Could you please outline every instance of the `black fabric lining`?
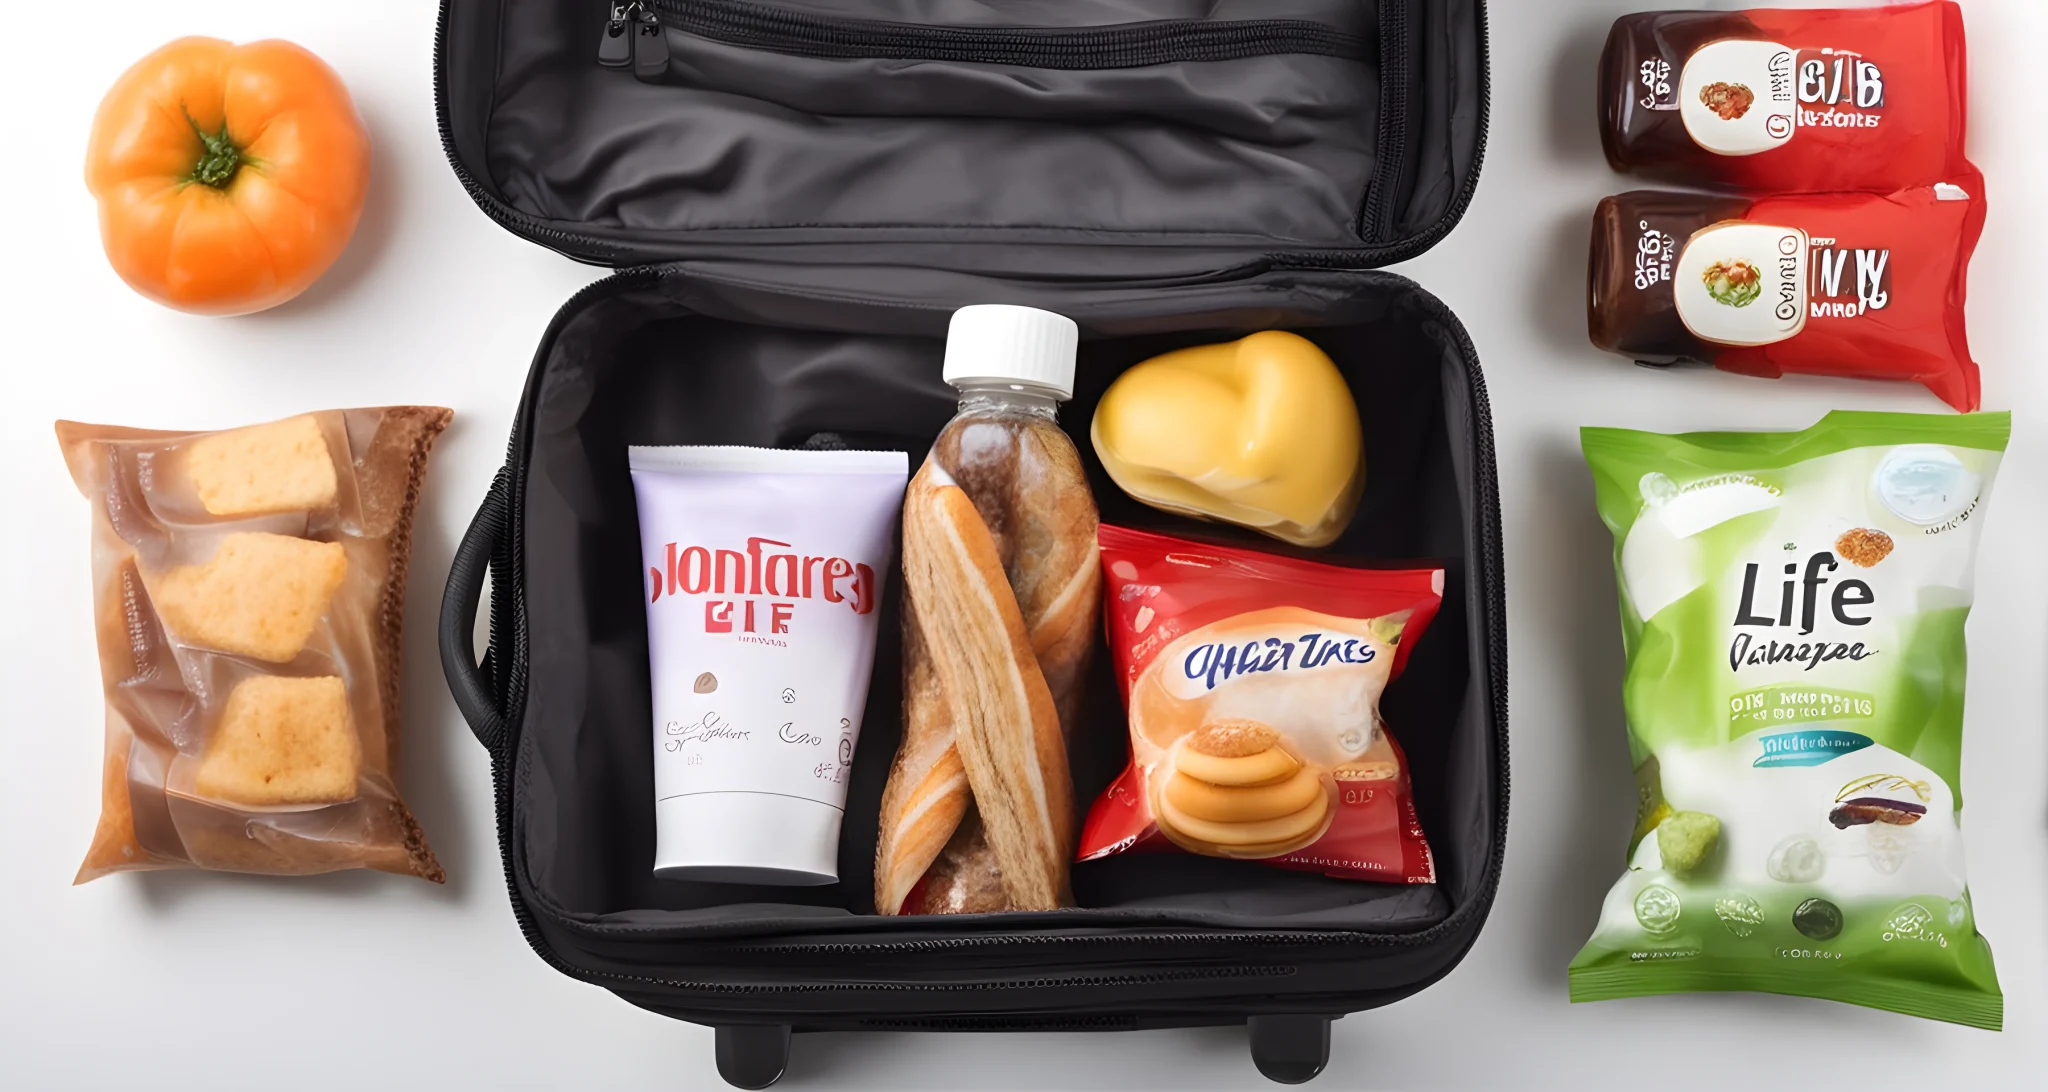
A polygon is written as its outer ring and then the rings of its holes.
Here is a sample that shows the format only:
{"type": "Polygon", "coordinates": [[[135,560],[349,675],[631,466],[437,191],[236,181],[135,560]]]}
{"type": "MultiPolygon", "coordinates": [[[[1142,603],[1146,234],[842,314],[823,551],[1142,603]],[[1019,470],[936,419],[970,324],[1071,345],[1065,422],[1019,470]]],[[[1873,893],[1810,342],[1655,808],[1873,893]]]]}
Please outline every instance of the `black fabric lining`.
{"type": "MultiPolygon", "coordinates": [[[[918,231],[1057,232],[1190,240],[1239,238],[1292,247],[1357,246],[1356,211],[1372,169],[1378,91],[1372,65],[1299,54],[1118,72],[1041,73],[1021,83],[966,66],[923,65],[929,74],[884,73],[858,61],[812,61],[707,42],[679,49],[666,86],[650,86],[594,63],[596,9],[530,0],[500,0],[505,54],[493,83],[480,181],[510,212],[576,232],[617,230],[643,245],[670,234],[679,246],[710,242],[706,232],[842,231],[856,236],[918,231]],[[862,131],[834,167],[833,133],[850,125],[900,124],[890,132],[920,134],[910,145],[862,131]],[[776,126],[800,118],[805,171],[784,168],[776,126]],[[785,190],[807,171],[820,180],[867,179],[854,208],[843,191],[785,190]],[[927,150],[976,139],[989,146],[952,160],[927,150]],[[938,80],[918,93],[890,91],[908,79],[938,80]],[[905,216],[887,215],[890,194],[904,194],[905,216]],[[1049,158],[1019,161],[1050,142],[1049,158]],[[887,182],[872,178],[878,163],[891,171],[887,182]],[[975,210],[973,216],[943,215],[948,207],[975,210]],[[1012,135],[989,131],[1004,125],[1024,126],[1012,135]]],[[[1375,0],[1322,0],[1322,8],[1372,15],[1375,0]]],[[[465,160],[476,145],[457,116],[455,143],[465,160]]]]}
{"type": "MultiPolygon", "coordinates": [[[[1427,248],[1461,217],[1476,180],[1486,115],[1483,0],[1386,0],[1409,10],[1407,153],[1398,169],[1380,162],[1379,0],[1089,0],[1030,8],[972,0],[791,0],[774,7],[825,15],[1074,29],[1149,19],[1302,20],[1364,33],[1376,56],[1363,64],[1301,54],[1138,68],[1125,78],[1174,77],[1146,92],[1110,73],[1040,71],[1033,87],[1065,76],[1085,80],[1086,90],[1062,96],[1041,89],[1006,112],[968,93],[913,93],[899,61],[817,61],[701,41],[703,57],[683,48],[659,87],[594,62],[604,7],[542,0],[446,0],[435,64],[445,145],[472,198],[509,229],[583,260],[615,264],[760,253],[763,244],[792,247],[795,262],[844,264],[832,251],[897,246],[906,262],[951,264],[986,249],[1031,250],[1032,275],[1108,278],[1217,270],[1256,250],[1350,268],[1399,260],[1427,248]],[[852,161],[832,149],[833,136],[865,111],[901,121],[914,140],[851,139],[852,161]],[[946,163],[888,150],[893,146],[969,146],[976,138],[994,141],[946,163]],[[1013,159],[1052,134],[1071,145],[1034,169],[1013,159]],[[813,125],[777,152],[776,118],[812,117],[813,125]],[[985,137],[982,130],[1027,121],[1039,127],[1013,139],[985,137]],[[851,92],[832,83],[832,66],[862,71],[851,92]],[[821,193],[786,181],[806,177],[845,183],[821,193]],[[901,160],[881,179],[858,158],[901,160]],[[888,215],[891,193],[902,198],[904,215],[888,215]]],[[[922,64],[918,72],[973,76],[974,65],[922,64]]]]}

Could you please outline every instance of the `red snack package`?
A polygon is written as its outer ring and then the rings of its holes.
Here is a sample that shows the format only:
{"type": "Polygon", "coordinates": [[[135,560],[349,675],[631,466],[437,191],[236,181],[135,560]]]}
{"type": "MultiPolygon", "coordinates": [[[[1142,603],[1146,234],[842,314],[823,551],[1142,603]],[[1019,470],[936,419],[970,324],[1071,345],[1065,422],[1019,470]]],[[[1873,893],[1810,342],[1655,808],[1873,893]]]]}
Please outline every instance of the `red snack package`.
{"type": "Polygon", "coordinates": [[[1703,362],[1731,372],[1766,377],[1792,373],[1919,381],[1959,411],[1976,410],[1980,399],[1979,369],[1969,354],[1965,325],[1967,266],[1985,220],[1980,177],[1970,176],[1965,184],[1906,190],[1892,195],[1836,194],[1746,199],[1640,190],[1604,199],[1596,211],[1590,255],[1588,309],[1590,337],[1597,347],[1647,363],[1703,362]]]}
{"type": "Polygon", "coordinates": [[[1086,861],[1129,851],[1180,850],[1356,879],[1415,883],[1434,882],[1434,863],[1414,810],[1405,757],[1380,719],[1377,701],[1440,606],[1444,575],[1441,569],[1387,571],[1342,568],[1103,525],[1100,530],[1107,637],[1129,714],[1132,764],[1096,801],[1084,824],[1078,859],[1086,861]]]}
{"type": "Polygon", "coordinates": [[[1965,157],[1966,49],[1961,10],[1949,0],[1904,6],[1823,10],[1674,11],[1635,13],[1615,21],[1601,61],[1599,94],[1603,145],[1613,168],[1676,182],[1769,192],[1892,191],[1959,179],[1974,172],[1965,157]]]}

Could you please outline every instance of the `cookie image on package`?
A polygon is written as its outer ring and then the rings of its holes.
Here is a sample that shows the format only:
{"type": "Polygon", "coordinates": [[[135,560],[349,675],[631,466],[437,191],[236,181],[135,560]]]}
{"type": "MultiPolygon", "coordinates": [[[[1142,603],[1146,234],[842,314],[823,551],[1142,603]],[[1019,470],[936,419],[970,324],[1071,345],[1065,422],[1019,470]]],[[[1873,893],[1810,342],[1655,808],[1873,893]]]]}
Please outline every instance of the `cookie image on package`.
{"type": "Polygon", "coordinates": [[[1239,858],[1268,858],[1287,854],[1315,842],[1326,830],[1334,813],[1325,776],[1289,752],[1272,726],[1250,719],[1227,719],[1208,723],[1181,741],[1155,778],[1154,814],[1160,831],[1181,847],[1200,854],[1239,858]]]}
{"type": "Polygon", "coordinates": [[[1894,541],[1890,535],[1883,531],[1870,528],[1856,528],[1843,532],[1835,542],[1835,551],[1838,556],[1861,568],[1870,568],[1883,561],[1894,549],[1894,541]]]}

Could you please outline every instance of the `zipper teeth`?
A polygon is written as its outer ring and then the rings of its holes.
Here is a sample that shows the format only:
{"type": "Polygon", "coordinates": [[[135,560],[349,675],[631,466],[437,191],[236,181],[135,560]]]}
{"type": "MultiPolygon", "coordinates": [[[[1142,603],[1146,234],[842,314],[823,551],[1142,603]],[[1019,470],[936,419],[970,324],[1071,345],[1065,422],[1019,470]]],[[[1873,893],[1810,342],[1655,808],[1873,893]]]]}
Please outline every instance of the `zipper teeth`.
{"type": "MultiPolygon", "coordinates": [[[[1400,256],[1388,258],[1384,264],[1392,264],[1421,254],[1443,239],[1463,218],[1475,196],[1487,150],[1490,133],[1491,102],[1490,61],[1490,25],[1486,0],[1475,0],[1480,84],[1478,131],[1473,161],[1452,205],[1431,229],[1395,248],[1400,256]]],[[[1479,383],[1479,402],[1482,409],[1490,408],[1485,395],[1483,383],[1475,368],[1475,378],[1479,383]]],[[[1489,415],[1485,443],[1491,468],[1492,440],[1489,415]]],[[[1477,361],[1476,350],[1460,326],[1461,337],[1477,361]]],[[[1503,739],[1503,758],[1506,753],[1503,739]]]]}
{"type": "MultiPolygon", "coordinates": [[[[1491,102],[1490,61],[1490,26],[1486,0],[1475,0],[1480,82],[1478,130],[1473,161],[1452,205],[1430,230],[1409,240],[1399,248],[1400,257],[1387,259],[1386,265],[1421,254],[1443,239],[1462,219],[1475,196],[1487,150],[1490,133],[1491,102]]],[[[1478,402],[1481,409],[1490,409],[1483,382],[1475,367],[1474,377],[1478,385],[1478,402]]],[[[1489,476],[1492,472],[1492,439],[1489,415],[1484,443],[1488,458],[1489,476]]],[[[1476,363],[1476,348],[1459,325],[1461,337],[1476,363]]],[[[1497,498],[1495,502],[1495,537],[1498,538],[1497,498]]],[[[1503,759],[1507,753],[1503,737],[1503,759]]],[[[1503,629],[1503,654],[1506,648],[1503,629]]]]}
{"type": "Polygon", "coordinates": [[[1491,679],[1499,778],[1500,804],[1486,902],[1490,906],[1503,870],[1509,826],[1508,820],[1512,786],[1510,765],[1508,643],[1506,619],[1506,576],[1502,537],[1495,439],[1491,421],[1490,395],[1478,363],[1477,349],[1461,323],[1451,320],[1463,352],[1472,362],[1469,373],[1471,388],[1470,400],[1479,459],[1475,467],[1481,482],[1479,513],[1480,552],[1490,574],[1488,653],[1500,670],[1499,678],[1491,679]]]}
{"type": "Polygon", "coordinates": [[[1358,60],[1368,56],[1366,43],[1357,35],[1309,20],[1273,19],[1227,21],[1171,20],[1097,28],[978,27],[934,26],[825,16],[737,0],[650,0],[668,27],[701,37],[769,51],[829,59],[877,58],[1027,66],[1048,69],[1108,69],[1176,62],[1204,62],[1289,53],[1312,54],[1358,60]]]}
{"type": "MultiPolygon", "coordinates": [[[[1451,205],[1430,229],[1399,243],[1389,246],[1280,252],[1268,255],[1269,262],[1283,267],[1293,265],[1314,268],[1356,269],[1395,264],[1423,254],[1450,233],[1462,220],[1475,197],[1490,138],[1491,84],[1487,76],[1490,66],[1490,26],[1485,0],[1475,0],[1480,67],[1479,126],[1474,158],[1451,205]]],[[[1369,222],[1373,212],[1370,195],[1361,223],[1369,222]]]]}
{"type": "Polygon", "coordinates": [[[1372,186],[1362,220],[1362,232],[1367,239],[1380,239],[1389,226],[1392,215],[1392,192],[1404,171],[1408,138],[1408,66],[1405,46],[1408,41],[1408,10],[1406,0],[1384,0],[1381,40],[1383,45],[1391,41],[1396,48],[1381,50],[1381,85],[1384,90],[1379,115],[1384,121],[1377,142],[1379,161],[1376,172],[1379,184],[1372,186]]]}
{"type": "Polygon", "coordinates": [[[1135,1028],[1137,1017],[1131,1014],[1059,1014],[1055,1015],[1032,1014],[1014,1018],[966,1015],[923,1017],[861,1017],[859,1027],[870,1030],[902,1030],[984,1032],[1030,1030],[1049,1031],[1130,1030],[1135,1028]]]}
{"type": "Polygon", "coordinates": [[[586,972],[576,977],[597,978],[706,993],[733,995],[778,995],[859,992],[915,993],[971,993],[1019,989],[1123,988],[1191,981],[1286,978],[1298,973],[1293,966],[1276,965],[1217,968],[1205,968],[1126,975],[1043,976],[1038,978],[987,982],[908,982],[868,981],[756,984],[685,981],[603,972],[586,972]]]}
{"type": "MultiPolygon", "coordinates": [[[[1337,933],[1263,930],[1256,933],[1204,933],[1193,931],[1112,934],[1073,936],[1025,934],[997,938],[961,937],[930,940],[780,944],[770,942],[729,944],[714,950],[757,955],[781,954],[804,955],[888,952],[945,951],[987,947],[993,942],[1008,947],[1078,946],[1087,944],[1142,945],[1182,943],[1193,940],[1208,942],[1224,940],[1247,945],[1283,946],[1325,942],[1337,933]]],[[[1395,937],[1384,934],[1355,934],[1361,936],[1395,937]]]]}

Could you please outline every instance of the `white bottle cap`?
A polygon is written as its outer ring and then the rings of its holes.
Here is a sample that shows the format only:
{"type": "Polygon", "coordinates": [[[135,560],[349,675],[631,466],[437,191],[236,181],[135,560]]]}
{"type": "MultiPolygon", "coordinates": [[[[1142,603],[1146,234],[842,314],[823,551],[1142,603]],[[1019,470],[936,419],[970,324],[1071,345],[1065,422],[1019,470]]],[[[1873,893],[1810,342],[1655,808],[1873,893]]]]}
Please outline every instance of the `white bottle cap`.
{"type": "Polygon", "coordinates": [[[1063,401],[1072,397],[1078,341],[1078,325],[1071,319],[1046,310],[1014,305],[972,305],[955,310],[951,318],[942,375],[945,381],[959,389],[971,385],[1011,385],[1041,389],[1063,401]]]}

